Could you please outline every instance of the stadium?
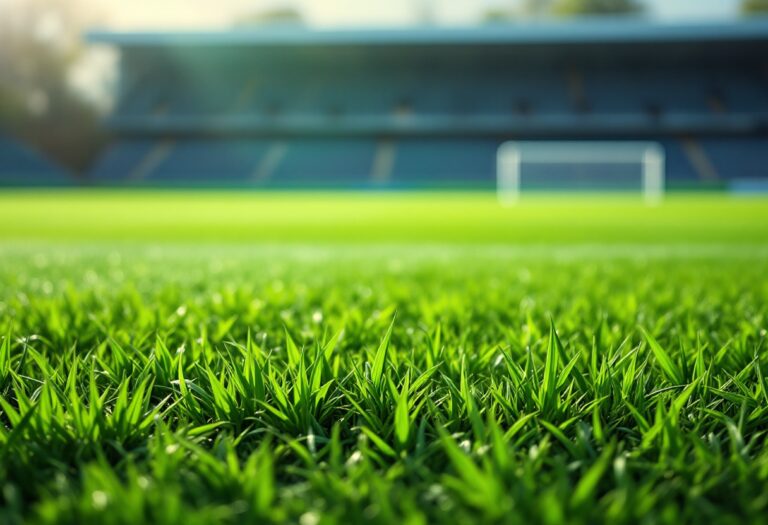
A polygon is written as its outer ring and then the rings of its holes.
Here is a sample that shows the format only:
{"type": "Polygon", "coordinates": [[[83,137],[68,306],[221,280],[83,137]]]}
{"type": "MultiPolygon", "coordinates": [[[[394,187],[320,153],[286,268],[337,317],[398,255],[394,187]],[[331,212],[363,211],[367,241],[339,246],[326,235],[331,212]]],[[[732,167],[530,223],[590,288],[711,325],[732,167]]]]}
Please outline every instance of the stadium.
{"type": "MultiPolygon", "coordinates": [[[[473,25],[414,24],[391,28],[284,23],[197,30],[170,21],[217,15],[238,2],[182,9],[172,0],[158,0],[149,11],[170,29],[146,29],[121,22],[76,34],[79,44],[109,54],[109,103],[96,112],[66,93],[65,83],[79,76],[66,69],[66,33],[45,14],[28,28],[16,13],[28,5],[54,6],[58,0],[35,0],[0,14],[0,523],[71,524],[477,524],[597,524],[762,523],[768,513],[768,108],[768,17],[714,20],[711,1],[684,8],[702,20],[659,20],[660,2],[601,1],[584,5],[624,7],[633,17],[533,18],[473,25]]],[[[345,16],[352,6],[329,1],[306,12],[345,16]]],[[[117,1],[113,11],[138,17],[143,8],[117,1]]],[[[564,9],[581,2],[515,2],[564,9]]]]}
{"type": "MultiPolygon", "coordinates": [[[[280,188],[470,188],[492,190],[496,184],[496,151],[507,140],[543,141],[652,140],[665,149],[668,188],[740,188],[766,179],[768,126],[767,22],[671,25],[610,20],[574,23],[554,23],[508,28],[316,31],[290,28],[259,32],[91,34],[90,41],[118,47],[121,58],[117,105],[108,122],[115,141],[88,174],[93,184],[192,185],[280,188]]],[[[531,179],[559,184],[565,170],[544,166],[531,179]]],[[[630,168],[620,175],[632,179],[630,168]]]]}

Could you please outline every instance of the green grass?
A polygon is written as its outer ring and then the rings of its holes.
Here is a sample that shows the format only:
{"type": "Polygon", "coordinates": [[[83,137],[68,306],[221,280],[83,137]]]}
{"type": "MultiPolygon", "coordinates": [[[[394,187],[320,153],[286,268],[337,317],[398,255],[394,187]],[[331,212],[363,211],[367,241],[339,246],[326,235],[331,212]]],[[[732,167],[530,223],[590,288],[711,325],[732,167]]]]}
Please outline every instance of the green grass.
{"type": "Polygon", "coordinates": [[[648,208],[639,195],[556,197],[526,196],[518,207],[502,208],[492,193],[339,193],[157,192],[77,191],[69,193],[36,191],[0,193],[0,239],[41,240],[197,242],[342,243],[355,242],[517,244],[550,243],[566,244],[597,243],[768,243],[768,198],[730,198],[719,195],[669,195],[662,206],[648,208]]]}
{"type": "Polygon", "coordinates": [[[136,193],[6,193],[0,201],[0,523],[429,523],[762,523],[768,511],[768,305],[768,200],[679,196],[652,210],[630,199],[536,199],[514,209],[498,209],[489,195],[322,195],[317,203],[307,195],[136,193]]]}

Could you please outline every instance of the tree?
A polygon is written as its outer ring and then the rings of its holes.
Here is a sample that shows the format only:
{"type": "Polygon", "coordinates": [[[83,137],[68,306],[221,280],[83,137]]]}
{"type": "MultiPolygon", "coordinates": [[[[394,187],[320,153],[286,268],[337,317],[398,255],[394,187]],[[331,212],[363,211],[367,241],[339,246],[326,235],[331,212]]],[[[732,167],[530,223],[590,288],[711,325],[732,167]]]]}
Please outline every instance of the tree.
{"type": "Polygon", "coordinates": [[[521,4],[521,13],[525,16],[544,16],[551,13],[555,0],[523,0],[521,4]]]}
{"type": "Polygon", "coordinates": [[[644,12],[644,5],[637,0],[558,0],[552,7],[553,13],[560,16],[591,15],[619,15],[638,14],[644,12]]]}
{"type": "Polygon", "coordinates": [[[768,13],[768,0],[743,0],[741,7],[742,14],[750,15],[764,13],[768,13]]]}
{"type": "Polygon", "coordinates": [[[507,5],[497,5],[490,7],[482,13],[480,19],[482,23],[488,24],[503,23],[522,20],[529,18],[533,18],[547,16],[551,11],[553,0],[524,0],[515,2],[508,2],[507,5]]]}
{"type": "Polygon", "coordinates": [[[261,26],[278,25],[299,26],[304,25],[304,20],[302,15],[296,8],[289,6],[279,6],[271,9],[260,11],[240,17],[235,22],[235,27],[244,27],[261,26]]]}
{"type": "Polygon", "coordinates": [[[56,161],[74,171],[80,171],[88,165],[103,138],[97,108],[70,83],[70,72],[82,55],[81,32],[89,23],[87,12],[79,0],[16,0],[0,3],[0,119],[0,130],[30,143],[56,161]]]}
{"type": "Polygon", "coordinates": [[[484,23],[501,23],[523,18],[544,17],[553,15],[566,17],[584,15],[619,15],[638,14],[644,11],[645,7],[641,0],[523,0],[516,9],[501,7],[492,8],[486,11],[481,18],[484,23]]]}
{"type": "Polygon", "coordinates": [[[489,8],[481,16],[481,22],[484,24],[493,24],[509,22],[516,18],[515,13],[509,10],[501,8],[489,8]]]}

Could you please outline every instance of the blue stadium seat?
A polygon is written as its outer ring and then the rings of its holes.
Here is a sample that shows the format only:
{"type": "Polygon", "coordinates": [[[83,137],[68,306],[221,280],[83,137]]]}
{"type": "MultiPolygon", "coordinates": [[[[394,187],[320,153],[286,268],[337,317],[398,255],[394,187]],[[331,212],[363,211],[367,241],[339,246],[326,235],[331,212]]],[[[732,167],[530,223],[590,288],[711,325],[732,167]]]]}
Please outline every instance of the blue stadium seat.
{"type": "Polygon", "coordinates": [[[395,159],[391,179],[394,187],[421,186],[427,184],[453,186],[482,186],[491,187],[495,184],[496,162],[496,154],[500,141],[493,139],[433,139],[429,138],[419,139],[400,139],[396,146],[395,159]]]}
{"type": "Polygon", "coordinates": [[[721,178],[736,178],[740,179],[751,178],[768,178],[768,135],[763,137],[725,138],[711,138],[701,139],[700,142],[721,178]]]}
{"type": "Polygon", "coordinates": [[[183,139],[169,145],[169,153],[146,178],[147,183],[209,185],[251,185],[260,161],[270,145],[270,141],[250,139],[183,139]]]}
{"type": "Polygon", "coordinates": [[[284,156],[269,177],[269,185],[276,187],[364,187],[371,184],[371,171],[376,150],[376,142],[370,139],[360,138],[342,138],[338,139],[297,139],[288,141],[284,156]]]}
{"type": "Polygon", "coordinates": [[[0,186],[65,186],[74,183],[73,179],[62,169],[50,162],[42,156],[16,140],[0,135],[0,186]]]}
{"type": "Polygon", "coordinates": [[[707,114],[710,110],[708,102],[708,89],[705,75],[694,71],[674,70],[659,68],[591,68],[585,70],[585,89],[592,111],[596,113],[645,115],[651,117],[652,113],[667,114],[681,113],[686,114],[707,114]]]}
{"type": "Polygon", "coordinates": [[[768,86],[765,81],[761,82],[759,72],[755,72],[750,74],[743,71],[734,69],[725,71],[720,75],[716,82],[722,92],[725,106],[729,112],[753,114],[757,112],[768,112],[768,86]]]}
{"type": "Polygon", "coordinates": [[[126,182],[155,145],[156,141],[152,139],[125,139],[112,144],[107,149],[98,159],[96,163],[89,172],[89,179],[98,184],[110,184],[126,182]]]}
{"type": "Polygon", "coordinates": [[[666,179],[673,184],[678,183],[689,183],[699,181],[700,178],[690,160],[684,150],[684,146],[679,139],[669,138],[671,139],[665,139],[660,142],[665,152],[666,179]]]}

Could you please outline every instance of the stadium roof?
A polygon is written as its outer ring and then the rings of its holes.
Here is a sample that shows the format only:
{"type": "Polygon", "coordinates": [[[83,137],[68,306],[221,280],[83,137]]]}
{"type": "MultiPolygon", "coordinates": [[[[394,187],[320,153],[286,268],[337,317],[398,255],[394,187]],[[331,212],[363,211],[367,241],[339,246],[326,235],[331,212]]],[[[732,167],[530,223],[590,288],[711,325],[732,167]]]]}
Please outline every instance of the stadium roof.
{"type": "Polygon", "coordinates": [[[495,24],[473,27],[434,27],[387,29],[379,28],[323,30],[292,26],[284,26],[204,32],[114,32],[95,30],[87,34],[89,42],[115,45],[123,47],[138,46],[293,46],[320,45],[324,46],[457,45],[591,44],[598,43],[721,42],[768,40],[768,17],[720,23],[659,23],[646,20],[618,19],[585,19],[574,21],[552,21],[521,24],[495,24]]]}

